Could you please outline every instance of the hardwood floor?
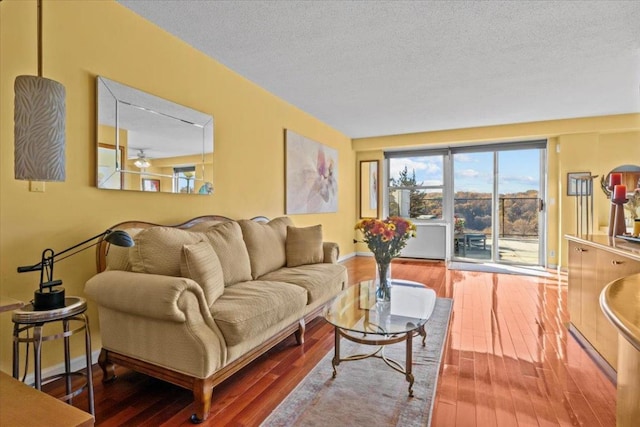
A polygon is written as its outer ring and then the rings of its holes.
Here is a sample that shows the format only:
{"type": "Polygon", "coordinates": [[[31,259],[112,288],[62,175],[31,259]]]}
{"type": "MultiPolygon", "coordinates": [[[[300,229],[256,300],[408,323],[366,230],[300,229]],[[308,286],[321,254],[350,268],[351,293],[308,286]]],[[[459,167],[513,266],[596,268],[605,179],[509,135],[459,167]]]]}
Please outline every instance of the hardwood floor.
{"type": "MultiPolygon", "coordinates": [[[[443,360],[433,415],[432,426],[555,426],[560,425],[615,426],[616,389],[567,331],[566,277],[542,278],[537,277],[447,270],[442,262],[396,260],[392,265],[393,277],[421,282],[434,289],[439,296],[454,298],[452,322],[443,360]]],[[[214,390],[212,407],[209,418],[203,425],[257,426],[305,376],[333,346],[333,329],[321,318],[308,324],[304,346],[296,346],[294,337],[289,338],[214,390]]],[[[100,369],[94,366],[94,377],[97,426],[139,425],[154,426],[189,426],[188,418],[193,411],[190,391],[117,367],[118,380],[102,385],[100,369]]],[[[352,283],[373,278],[374,266],[372,258],[355,258],[345,262],[352,283]]],[[[86,409],[84,394],[73,401],[75,406],[86,409]]],[[[62,393],[62,384],[49,385],[51,393],[62,393]]]]}

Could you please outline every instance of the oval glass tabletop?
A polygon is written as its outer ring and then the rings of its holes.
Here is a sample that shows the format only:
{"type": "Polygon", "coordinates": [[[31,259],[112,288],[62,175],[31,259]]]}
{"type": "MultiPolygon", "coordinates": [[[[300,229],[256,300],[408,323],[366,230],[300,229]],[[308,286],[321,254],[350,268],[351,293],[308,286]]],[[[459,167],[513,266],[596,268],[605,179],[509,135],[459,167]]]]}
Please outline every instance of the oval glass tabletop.
{"type": "Polygon", "coordinates": [[[336,297],[324,310],[324,318],[334,326],[344,330],[365,334],[392,335],[413,331],[425,324],[431,315],[435,306],[436,294],[434,290],[426,288],[421,283],[399,280],[392,280],[391,295],[391,302],[384,303],[376,302],[374,281],[364,281],[349,287],[336,297]]]}

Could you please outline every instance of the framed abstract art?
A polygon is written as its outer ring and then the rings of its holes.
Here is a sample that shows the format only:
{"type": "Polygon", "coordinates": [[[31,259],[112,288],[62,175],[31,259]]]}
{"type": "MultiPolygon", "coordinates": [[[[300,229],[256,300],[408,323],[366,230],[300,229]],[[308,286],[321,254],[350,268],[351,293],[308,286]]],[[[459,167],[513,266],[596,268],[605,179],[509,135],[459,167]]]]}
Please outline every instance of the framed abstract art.
{"type": "Polygon", "coordinates": [[[338,211],[338,154],[337,150],[307,138],[287,129],[285,133],[286,193],[286,214],[329,213],[338,211]]]}

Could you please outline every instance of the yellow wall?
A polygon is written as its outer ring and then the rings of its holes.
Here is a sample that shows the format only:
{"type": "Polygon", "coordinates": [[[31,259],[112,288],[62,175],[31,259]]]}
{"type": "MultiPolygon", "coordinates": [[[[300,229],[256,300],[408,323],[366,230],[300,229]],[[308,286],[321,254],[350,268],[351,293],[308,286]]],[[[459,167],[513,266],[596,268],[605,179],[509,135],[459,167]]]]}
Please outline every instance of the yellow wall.
{"type": "MultiPolygon", "coordinates": [[[[557,140],[560,147],[560,152],[557,156],[559,165],[559,172],[564,178],[566,183],[566,173],[588,171],[598,176],[594,183],[594,222],[599,230],[594,231],[603,233],[602,229],[608,226],[610,207],[610,201],[600,187],[600,178],[607,175],[615,167],[626,164],[640,165],[640,130],[600,133],[581,133],[559,136],[557,140]]],[[[565,214],[561,216],[561,226],[565,233],[575,234],[577,230],[576,225],[576,201],[574,197],[567,197],[565,188],[561,202],[563,203],[562,210],[565,214]]],[[[564,241],[561,250],[562,266],[567,266],[567,245],[564,241]]]]}
{"type": "MultiPolygon", "coordinates": [[[[66,183],[47,183],[45,193],[29,192],[29,183],[13,179],[13,81],[18,74],[36,74],[36,1],[6,0],[0,3],[0,231],[0,294],[25,301],[31,299],[38,282],[37,273],[16,274],[16,266],[38,262],[42,249],[49,247],[59,251],[100,232],[118,222],[134,219],[171,224],[206,214],[220,214],[235,218],[284,215],[285,194],[284,175],[284,129],[288,128],[339,151],[339,209],[337,213],[291,216],[299,227],[322,223],[326,239],[338,242],[346,254],[353,252],[353,219],[355,215],[355,155],[346,136],[257,86],[114,2],[100,1],[45,1],[43,10],[44,26],[44,75],[60,82],[66,87],[67,120],[66,125],[66,183]],[[212,115],[215,120],[215,150],[213,161],[215,194],[211,196],[189,197],[181,195],[99,190],[95,186],[96,129],[95,110],[95,79],[98,74],[212,115]]],[[[86,251],[56,265],[56,278],[62,278],[68,295],[83,295],[84,282],[95,273],[94,251],[86,251]]],[[[0,315],[0,370],[11,372],[11,316],[5,313],[0,315]]],[[[62,362],[62,346],[54,342],[45,344],[42,363],[46,367],[62,362]]],[[[92,328],[94,350],[100,349],[100,333],[95,306],[91,303],[89,311],[92,328]]],[[[73,339],[75,355],[81,346],[80,340],[73,339]]]]}
{"type": "MultiPolygon", "coordinates": [[[[467,144],[541,139],[548,138],[547,188],[548,216],[547,241],[548,265],[565,267],[567,263],[565,234],[576,233],[575,216],[575,198],[566,195],[567,172],[590,172],[597,175],[607,174],[614,167],[624,164],[640,164],[640,114],[621,115],[536,122],[419,133],[370,138],[354,139],[352,144],[357,153],[356,161],[381,158],[385,149],[405,149],[430,147],[443,147],[467,144]]],[[[595,213],[597,229],[608,224],[609,203],[601,189],[597,180],[595,188],[595,213]]],[[[358,251],[366,251],[365,245],[358,245],[358,251]]]]}

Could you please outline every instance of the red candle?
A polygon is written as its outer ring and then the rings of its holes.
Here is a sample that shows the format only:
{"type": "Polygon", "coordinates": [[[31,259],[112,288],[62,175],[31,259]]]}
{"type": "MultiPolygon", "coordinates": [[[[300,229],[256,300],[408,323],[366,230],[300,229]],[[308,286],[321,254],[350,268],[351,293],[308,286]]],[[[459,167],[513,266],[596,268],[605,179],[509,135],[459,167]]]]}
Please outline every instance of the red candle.
{"type": "Polygon", "coordinates": [[[614,186],[613,195],[613,200],[619,201],[623,201],[626,200],[626,186],[624,185],[616,185],[614,186]]]}
{"type": "Polygon", "coordinates": [[[620,185],[622,181],[622,174],[620,173],[611,173],[609,177],[609,188],[612,189],[617,185],[620,185]]]}

